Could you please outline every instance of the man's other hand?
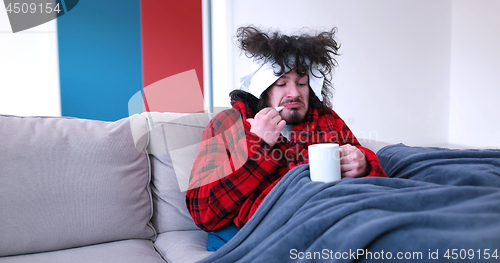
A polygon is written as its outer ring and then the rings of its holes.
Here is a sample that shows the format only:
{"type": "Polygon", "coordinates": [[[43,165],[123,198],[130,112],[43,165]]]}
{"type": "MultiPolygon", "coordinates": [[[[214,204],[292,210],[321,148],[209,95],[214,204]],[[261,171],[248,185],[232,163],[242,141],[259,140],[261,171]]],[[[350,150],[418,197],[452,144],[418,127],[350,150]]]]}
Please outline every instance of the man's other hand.
{"type": "Polygon", "coordinates": [[[341,173],[342,177],[359,177],[367,175],[368,169],[367,161],[363,152],[359,149],[349,144],[340,146],[340,155],[341,173]]]}

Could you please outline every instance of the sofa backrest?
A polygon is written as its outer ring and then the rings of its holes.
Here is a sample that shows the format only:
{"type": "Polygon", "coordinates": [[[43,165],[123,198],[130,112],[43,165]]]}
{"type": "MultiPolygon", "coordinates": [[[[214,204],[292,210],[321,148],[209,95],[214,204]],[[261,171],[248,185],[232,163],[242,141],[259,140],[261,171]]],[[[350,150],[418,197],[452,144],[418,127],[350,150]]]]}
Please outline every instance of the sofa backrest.
{"type": "Polygon", "coordinates": [[[150,155],[152,170],[152,186],[154,210],[152,221],[158,233],[181,230],[198,230],[186,207],[185,197],[190,177],[192,165],[197,155],[203,131],[210,121],[211,114],[207,113],[166,113],[151,112],[142,114],[148,118],[150,133],[150,140],[148,148],[150,155]]]}
{"type": "Polygon", "coordinates": [[[155,239],[155,231],[150,222],[153,213],[150,186],[149,156],[144,151],[148,139],[147,120],[144,115],[136,115],[114,122],[105,122],[73,118],[55,117],[19,117],[2,115],[0,119],[0,257],[11,255],[49,251],[133,238],[146,239],[155,239]]]}

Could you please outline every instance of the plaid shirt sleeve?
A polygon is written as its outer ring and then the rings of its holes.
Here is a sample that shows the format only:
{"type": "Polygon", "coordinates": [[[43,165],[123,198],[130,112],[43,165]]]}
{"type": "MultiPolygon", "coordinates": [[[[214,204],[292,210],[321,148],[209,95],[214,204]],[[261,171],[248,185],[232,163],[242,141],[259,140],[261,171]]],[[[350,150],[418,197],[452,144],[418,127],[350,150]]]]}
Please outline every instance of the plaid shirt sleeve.
{"type": "Polygon", "coordinates": [[[349,144],[353,145],[359,149],[364,153],[367,160],[368,164],[369,173],[364,177],[387,177],[380,164],[379,160],[377,156],[374,152],[369,149],[362,146],[343,120],[333,111],[332,111],[334,122],[335,131],[337,131],[337,140],[340,145],[349,144]]]}
{"type": "Polygon", "coordinates": [[[250,126],[242,117],[238,111],[232,109],[221,112],[213,118],[203,133],[198,155],[193,165],[189,187],[186,196],[186,205],[197,226],[204,231],[212,231],[221,227],[232,221],[238,221],[238,213],[244,202],[255,200],[275,179],[277,169],[281,166],[280,161],[272,158],[266,158],[271,150],[269,146],[255,134],[249,132],[250,126]]]}

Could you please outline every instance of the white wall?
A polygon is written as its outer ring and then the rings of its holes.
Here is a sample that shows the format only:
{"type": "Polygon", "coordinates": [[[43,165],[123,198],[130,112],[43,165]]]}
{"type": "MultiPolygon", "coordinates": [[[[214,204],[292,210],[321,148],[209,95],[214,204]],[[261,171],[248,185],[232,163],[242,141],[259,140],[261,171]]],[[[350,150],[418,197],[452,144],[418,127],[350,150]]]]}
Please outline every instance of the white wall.
{"type": "Polygon", "coordinates": [[[232,40],[232,36],[235,35],[232,24],[232,17],[234,12],[232,6],[232,1],[222,0],[215,0],[211,2],[212,4],[212,58],[213,67],[212,69],[213,77],[212,75],[213,107],[230,107],[229,98],[229,93],[232,89],[231,81],[233,80],[233,52],[234,46],[232,40]]]}
{"type": "Polygon", "coordinates": [[[455,0],[453,3],[451,69],[450,118],[450,142],[455,144],[468,145],[474,145],[480,147],[493,147],[500,148],[500,108],[499,104],[500,96],[500,51],[499,47],[500,39],[500,0],[482,0],[478,1],[462,0],[455,0]]]}
{"type": "Polygon", "coordinates": [[[57,51],[57,28],[55,20],[39,26],[23,31],[16,33],[12,33],[9,20],[5,9],[5,5],[0,4],[0,114],[22,115],[23,116],[34,115],[61,116],[59,81],[58,55],[57,51]]]}
{"type": "MultiPolygon", "coordinates": [[[[451,0],[438,1],[430,0],[313,0],[309,1],[297,0],[267,1],[263,0],[252,1],[230,1],[230,15],[223,16],[231,26],[230,35],[214,39],[214,47],[218,41],[228,43],[238,27],[253,24],[264,29],[278,29],[286,33],[292,33],[305,27],[311,30],[327,30],[333,27],[338,27],[338,39],[342,45],[339,66],[333,76],[333,82],[336,89],[333,102],[334,108],[343,118],[358,137],[385,141],[394,143],[403,142],[412,145],[428,145],[445,143],[448,139],[449,94],[451,23],[451,0]]],[[[214,106],[229,106],[227,93],[238,86],[238,78],[250,71],[250,61],[242,55],[233,43],[231,52],[234,58],[230,65],[234,73],[224,82],[214,83],[215,97],[223,98],[215,101],[228,103],[214,106]]]]}

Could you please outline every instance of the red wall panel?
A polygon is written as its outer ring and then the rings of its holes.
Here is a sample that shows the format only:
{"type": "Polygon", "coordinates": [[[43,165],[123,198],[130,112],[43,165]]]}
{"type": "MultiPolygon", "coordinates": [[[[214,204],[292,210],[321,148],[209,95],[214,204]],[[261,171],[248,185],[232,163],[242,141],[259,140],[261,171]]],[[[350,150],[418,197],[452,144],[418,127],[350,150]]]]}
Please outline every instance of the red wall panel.
{"type": "MultiPolygon", "coordinates": [[[[151,111],[178,111],[180,110],[160,108],[157,105],[153,110],[147,102],[148,94],[147,86],[171,76],[195,69],[199,85],[196,86],[197,91],[193,90],[189,92],[198,92],[201,96],[203,89],[202,13],[202,0],[141,0],[141,7],[142,52],[143,66],[143,76],[144,98],[146,101],[146,110],[151,111]]],[[[171,97],[175,97],[178,89],[194,89],[194,86],[184,87],[182,85],[175,87],[165,87],[162,94],[151,94],[150,97],[166,96],[171,97]]],[[[180,104],[185,103],[186,97],[176,99],[180,104]]]]}

